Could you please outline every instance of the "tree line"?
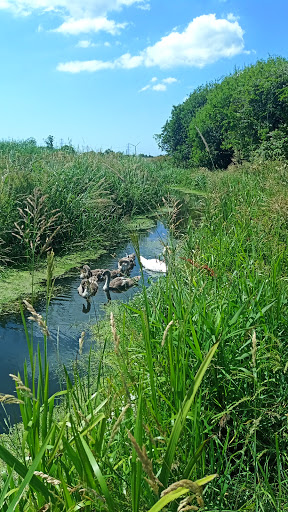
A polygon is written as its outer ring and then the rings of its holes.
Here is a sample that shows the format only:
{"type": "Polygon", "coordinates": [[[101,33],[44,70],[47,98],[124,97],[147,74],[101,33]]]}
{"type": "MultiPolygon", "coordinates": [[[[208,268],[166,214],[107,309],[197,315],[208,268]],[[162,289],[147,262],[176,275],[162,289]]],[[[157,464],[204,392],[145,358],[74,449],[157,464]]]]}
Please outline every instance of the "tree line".
{"type": "Polygon", "coordinates": [[[163,126],[160,134],[155,135],[159,148],[170,156],[176,165],[187,166],[204,166],[210,168],[226,168],[231,163],[240,163],[244,160],[250,160],[258,156],[267,159],[287,159],[288,152],[288,60],[282,57],[269,57],[267,61],[259,60],[256,64],[239,69],[221,80],[206,84],[195,89],[184,102],[172,108],[171,116],[163,126]]]}

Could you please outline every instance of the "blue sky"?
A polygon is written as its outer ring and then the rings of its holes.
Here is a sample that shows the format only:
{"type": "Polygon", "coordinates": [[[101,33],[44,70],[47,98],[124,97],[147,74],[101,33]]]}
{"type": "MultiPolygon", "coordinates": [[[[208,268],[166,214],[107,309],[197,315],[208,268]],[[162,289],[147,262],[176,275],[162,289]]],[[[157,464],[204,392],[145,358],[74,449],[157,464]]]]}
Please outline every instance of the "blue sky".
{"type": "Polygon", "coordinates": [[[88,148],[96,150],[110,149],[126,152],[128,143],[132,152],[142,153],[156,155],[161,153],[152,135],[159,132],[170,115],[172,106],[183,102],[185,97],[199,85],[218,79],[234,71],[235,67],[253,64],[259,59],[280,55],[287,58],[288,48],[287,24],[288,0],[164,0],[0,0],[0,54],[1,60],[0,139],[26,139],[34,136],[40,145],[51,133],[57,145],[70,142],[81,150],[88,148]]]}

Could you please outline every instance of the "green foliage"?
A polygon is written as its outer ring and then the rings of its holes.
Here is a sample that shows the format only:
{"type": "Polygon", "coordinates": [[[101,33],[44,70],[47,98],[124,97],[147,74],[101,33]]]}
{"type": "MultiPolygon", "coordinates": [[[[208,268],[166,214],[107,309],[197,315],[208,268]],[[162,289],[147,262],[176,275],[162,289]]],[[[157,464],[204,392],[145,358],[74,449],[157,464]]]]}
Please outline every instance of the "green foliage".
{"type": "Polygon", "coordinates": [[[283,125],[282,127],[271,132],[266,135],[266,139],[262,142],[260,146],[254,153],[254,159],[263,160],[263,161],[270,160],[274,160],[283,161],[287,160],[288,156],[288,137],[287,126],[283,125]]]}
{"type": "Polygon", "coordinates": [[[26,264],[32,237],[35,243],[39,234],[41,241],[48,240],[53,230],[53,239],[51,243],[56,254],[73,249],[73,251],[93,246],[106,248],[113,245],[125,232],[125,218],[146,213],[149,209],[155,210],[168,190],[169,182],[175,180],[174,170],[165,162],[135,157],[131,158],[120,154],[102,154],[91,152],[79,154],[67,146],[58,150],[48,151],[44,148],[38,148],[30,141],[15,143],[0,143],[0,210],[1,260],[7,252],[15,264],[26,264]],[[39,196],[39,201],[33,211],[29,208],[29,212],[25,210],[29,201],[35,202],[35,190],[39,196]],[[40,219],[45,217],[49,223],[53,218],[53,227],[40,225],[40,219]],[[15,234],[21,237],[21,243],[15,245],[15,234]],[[43,205],[40,198],[45,198],[43,205]],[[55,219],[56,212],[60,214],[55,219]]]}
{"type": "Polygon", "coordinates": [[[190,160],[191,148],[189,141],[188,142],[189,127],[191,120],[196,115],[197,111],[205,105],[209,92],[214,86],[210,84],[205,86],[199,87],[181,104],[177,106],[173,106],[170,119],[164,125],[160,134],[154,136],[158,144],[160,149],[173,157],[173,163],[185,165],[190,160]]]}
{"type": "Polygon", "coordinates": [[[213,168],[213,164],[219,168],[226,168],[232,161],[238,163],[251,158],[256,150],[260,149],[260,153],[271,155],[275,159],[278,151],[281,157],[286,153],[283,147],[279,148],[280,133],[284,130],[288,119],[287,87],[288,83],[288,61],[282,57],[270,58],[266,61],[259,61],[254,65],[238,70],[223,79],[220,83],[216,83],[206,88],[198,89],[182,104],[173,108],[170,120],[166,122],[158,139],[159,146],[174,158],[176,163],[198,165],[213,168]],[[194,104],[199,95],[198,108],[188,110],[190,98],[194,98],[194,104]],[[201,102],[205,90],[205,101],[201,102]],[[187,116],[181,116],[184,111],[187,116]]]}
{"type": "MultiPolygon", "coordinates": [[[[148,289],[144,288],[128,305],[113,302],[100,330],[97,324],[97,347],[86,359],[79,354],[72,381],[66,371],[66,387],[61,408],[55,407],[59,394],[49,397],[49,368],[47,362],[47,333],[44,320],[45,356],[33,356],[33,341],[26,330],[31,370],[30,382],[26,364],[22,383],[19,375],[14,377],[23,423],[20,440],[8,449],[0,443],[0,456],[7,465],[0,496],[1,511],[39,511],[47,505],[55,512],[76,510],[140,512],[176,509],[175,500],[180,499],[179,510],[196,503],[207,510],[260,511],[284,511],[288,500],[287,413],[287,375],[288,361],[287,334],[287,228],[288,222],[287,163],[242,165],[235,171],[209,173],[199,172],[191,178],[207,191],[201,221],[195,224],[190,210],[186,231],[176,241],[172,239],[166,256],[169,272],[148,289]],[[213,480],[202,493],[202,486],[213,480]],[[80,369],[87,368],[86,377],[80,369]]],[[[171,215],[171,231],[176,235],[180,210],[171,215]]],[[[190,204],[194,209],[204,196],[196,196],[190,204]]],[[[134,238],[135,249],[139,258],[139,248],[134,238]]],[[[51,254],[49,265],[51,275],[53,259],[51,254]]],[[[41,326],[41,320],[34,314],[35,321],[41,326]]]]}

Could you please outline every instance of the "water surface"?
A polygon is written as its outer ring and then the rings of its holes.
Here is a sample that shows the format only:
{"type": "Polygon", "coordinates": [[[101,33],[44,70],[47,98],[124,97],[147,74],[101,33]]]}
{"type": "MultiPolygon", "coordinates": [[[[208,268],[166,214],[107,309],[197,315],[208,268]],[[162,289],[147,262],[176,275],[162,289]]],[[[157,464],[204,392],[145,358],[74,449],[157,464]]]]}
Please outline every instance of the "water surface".
{"type": "MultiPolygon", "coordinates": [[[[90,304],[78,294],[77,289],[80,283],[79,270],[75,269],[75,272],[56,280],[55,285],[60,286],[61,292],[50,302],[47,325],[51,335],[48,339],[48,355],[51,374],[50,383],[50,390],[51,394],[60,388],[57,373],[59,366],[64,364],[68,366],[74,360],[78,352],[79,340],[82,331],[86,331],[85,338],[84,350],[88,351],[93,341],[89,333],[89,327],[97,322],[105,313],[104,305],[107,301],[107,296],[102,289],[103,283],[99,283],[99,288],[96,296],[91,298],[90,304]]],[[[20,314],[14,314],[0,317],[0,348],[1,352],[0,365],[0,392],[15,395],[15,385],[8,373],[23,375],[23,362],[29,358],[25,334],[20,314]]],[[[158,258],[163,250],[163,245],[167,240],[167,231],[164,225],[158,221],[155,227],[139,235],[139,241],[140,253],[146,258],[158,258]]],[[[114,255],[104,255],[97,260],[86,262],[92,268],[117,268],[117,261],[121,257],[134,252],[131,242],[125,242],[117,248],[114,255]]],[[[38,326],[33,322],[27,319],[27,323],[29,334],[33,328],[34,348],[38,344],[43,351],[43,336],[38,326]]],[[[141,288],[141,280],[139,285],[121,293],[111,293],[111,299],[126,302],[141,288]]],[[[6,410],[12,423],[18,419],[18,406],[7,405],[6,410]]],[[[144,283],[146,287],[150,279],[155,279],[159,276],[154,273],[147,274],[144,269],[144,283]]],[[[40,302],[34,308],[45,317],[45,302],[40,302]]],[[[4,427],[5,410],[0,407],[0,433],[4,427]]],[[[138,261],[136,259],[136,265],[131,273],[131,277],[141,274],[138,261]]]]}

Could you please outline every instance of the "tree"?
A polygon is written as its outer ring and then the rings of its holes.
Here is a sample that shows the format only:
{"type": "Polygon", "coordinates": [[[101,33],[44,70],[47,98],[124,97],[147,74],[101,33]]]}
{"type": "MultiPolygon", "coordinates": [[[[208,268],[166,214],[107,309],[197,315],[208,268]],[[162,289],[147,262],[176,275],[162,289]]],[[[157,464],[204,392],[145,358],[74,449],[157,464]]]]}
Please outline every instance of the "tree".
{"type": "Polygon", "coordinates": [[[53,149],[54,147],[53,142],[54,144],[54,137],[51,135],[47,135],[49,136],[45,139],[44,143],[45,142],[47,148],[49,149],[53,149]]]}
{"type": "Polygon", "coordinates": [[[181,165],[197,165],[222,168],[226,168],[231,161],[238,162],[249,160],[264,142],[274,141],[272,147],[279,147],[279,131],[288,124],[288,61],[280,57],[271,58],[266,61],[259,61],[255,64],[240,70],[236,69],[234,73],[225,77],[222,81],[197,88],[184,103],[173,107],[170,119],[165,123],[160,134],[155,136],[160,148],[174,158],[175,163],[181,165]]]}

